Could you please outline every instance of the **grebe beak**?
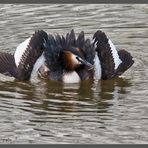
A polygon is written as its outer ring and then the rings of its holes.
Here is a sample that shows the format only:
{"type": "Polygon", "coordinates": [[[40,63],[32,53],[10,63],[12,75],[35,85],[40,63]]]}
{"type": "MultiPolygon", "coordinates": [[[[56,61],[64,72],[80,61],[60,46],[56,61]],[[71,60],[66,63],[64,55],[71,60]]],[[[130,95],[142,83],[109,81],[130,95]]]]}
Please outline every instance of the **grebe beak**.
{"type": "Polygon", "coordinates": [[[94,69],[94,65],[93,65],[85,60],[81,60],[81,63],[85,65],[88,69],[89,70],[93,70],[94,69]]]}
{"type": "Polygon", "coordinates": [[[76,57],[77,60],[88,68],[88,70],[90,70],[94,69],[94,65],[93,65],[84,59],[80,58],[81,57],[76,57]]]}

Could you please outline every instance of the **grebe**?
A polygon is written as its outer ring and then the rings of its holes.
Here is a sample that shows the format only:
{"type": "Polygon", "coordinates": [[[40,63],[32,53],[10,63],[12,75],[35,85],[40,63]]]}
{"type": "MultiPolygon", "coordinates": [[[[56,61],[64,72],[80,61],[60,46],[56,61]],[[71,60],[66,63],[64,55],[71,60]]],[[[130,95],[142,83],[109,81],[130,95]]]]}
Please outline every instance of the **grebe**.
{"type": "Polygon", "coordinates": [[[84,33],[85,32],[81,31],[76,39],[74,31],[73,29],[70,33],[67,33],[65,37],[58,34],[54,36],[50,34],[48,35],[42,30],[36,32],[30,37],[20,44],[16,49],[14,55],[10,54],[11,53],[0,52],[0,73],[13,77],[19,80],[29,80],[34,74],[38,73],[40,77],[52,80],[61,81],[68,83],[76,83],[82,80],[93,79],[93,78],[98,79],[110,79],[119,76],[132,66],[134,62],[133,58],[130,53],[125,50],[121,50],[117,51],[116,48],[110,39],[109,40],[103,31],[97,31],[93,36],[93,40],[91,43],[90,39],[85,39],[84,33]]]}
{"type": "Polygon", "coordinates": [[[76,40],[75,34],[73,29],[71,32],[66,34],[66,37],[58,35],[54,36],[50,34],[48,36],[48,40],[46,44],[46,49],[44,53],[45,59],[45,65],[41,65],[43,66],[39,69],[39,75],[44,78],[44,77],[49,79],[51,80],[62,81],[66,83],[76,83],[82,80],[89,79],[93,73],[92,70],[93,72],[94,65],[93,67],[94,61],[93,63],[94,56],[95,51],[89,39],[85,40],[83,30],[79,35],[77,39],[76,40]]]}
{"type": "Polygon", "coordinates": [[[93,38],[93,42],[95,47],[96,52],[95,59],[95,75],[97,79],[101,78],[102,79],[109,79],[120,76],[122,74],[133,65],[134,61],[133,58],[129,52],[125,50],[121,50],[117,51],[115,46],[110,39],[108,39],[105,33],[99,30],[94,34],[93,38]]]}
{"type": "Polygon", "coordinates": [[[15,79],[22,80],[28,80],[30,79],[32,74],[37,72],[39,67],[41,66],[44,60],[44,58],[43,53],[45,48],[44,45],[45,45],[48,38],[48,37],[47,33],[42,30],[38,30],[40,31],[37,31],[30,37],[20,44],[16,49],[15,53],[13,54],[2,52],[0,52],[0,73],[1,73],[8,76],[14,77],[15,79]]]}

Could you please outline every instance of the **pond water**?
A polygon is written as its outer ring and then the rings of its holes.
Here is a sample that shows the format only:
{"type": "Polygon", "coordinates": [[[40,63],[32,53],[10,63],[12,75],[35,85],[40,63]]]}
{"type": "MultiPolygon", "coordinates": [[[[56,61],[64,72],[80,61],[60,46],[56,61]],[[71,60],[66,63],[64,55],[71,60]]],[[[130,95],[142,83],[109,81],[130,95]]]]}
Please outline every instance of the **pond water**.
{"type": "Polygon", "coordinates": [[[77,34],[84,29],[87,37],[91,38],[96,30],[103,30],[119,49],[126,49],[133,55],[135,62],[133,66],[120,78],[110,80],[95,82],[85,81],[78,84],[63,84],[59,82],[53,82],[40,80],[28,82],[22,82],[16,81],[12,78],[0,74],[0,143],[15,143],[13,144],[23,143],[28,144],[33,143],[42,144],[53,143],[59,144],[63,143],[74,144],[82,143],[105,144],[114,143],[118,144],[127,143],[148,143],[148,67],[148,9],[148,4],[20,4],[16,5],[12,4],[0,4],[0,51],[4,51],[13,53],[16,47],[36,30],[41,29],[53,34],[57,33],[61,34],[65,34],[73,28],[77,34]]]}

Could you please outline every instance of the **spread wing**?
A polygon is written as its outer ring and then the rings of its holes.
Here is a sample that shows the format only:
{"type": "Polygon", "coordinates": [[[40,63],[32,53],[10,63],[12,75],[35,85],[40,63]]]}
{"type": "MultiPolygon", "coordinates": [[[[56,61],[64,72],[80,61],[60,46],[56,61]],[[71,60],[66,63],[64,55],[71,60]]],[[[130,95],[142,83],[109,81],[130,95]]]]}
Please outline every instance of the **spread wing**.
{"type": "Polygon", "coordinates": [[[126,71],[126,70],[132,66],[134,62],[133,58],[129,52],[125,50],[121,50],[117,51],[116,48],[110,39],[108,39],[104,32],[100,31],[98,31],[94,34],[93,38],[94,40],[94,44],[96,44],[96,51],[100,60],[102,71],[102,79],[107,79],[115,77],[120,75],[126,71]]]}
{"type": "Polygon", "coordinates": [[[94,44],[96,44],[96,51],[100,61],[102,72],[102,79],[108,79],[113,77],[114,76],[115,68],[114,58],[112,52],[109,42],[108,38],[107,37],[104,32],[100,31],[98,31],[94,34],[93,38],[94,40],[94,44]]]}
{"type": "Polygon", "coordinates": [[[31,37],[26,40],[18,46],[16,51],[15,54],[16,55],[15,62],[16,62],[16,57],[17,59],[18,58],[18,70],[18,76],[20,80],[28,80],[30,77],[34,66],[37,60],[41,55],[43,52],[45,48],[45,44],[48,39],[48,37],[47,33],[42,30],[38,30],[40,31],[35,32],[31,37]],[[19,56],[20,55],[21,53],[21,56],[19,56]],[[18,56],[17,56],[18,53],[18,56]]]}

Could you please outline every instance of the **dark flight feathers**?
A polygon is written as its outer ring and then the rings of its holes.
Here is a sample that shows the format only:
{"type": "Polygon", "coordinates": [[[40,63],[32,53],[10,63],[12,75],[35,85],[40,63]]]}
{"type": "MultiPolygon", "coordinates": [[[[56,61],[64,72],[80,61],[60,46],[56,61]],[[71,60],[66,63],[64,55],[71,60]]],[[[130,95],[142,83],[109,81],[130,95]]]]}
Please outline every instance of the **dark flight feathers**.
{"type": "Polygon", "coordinates": [[[15,63],[14,56],[12,54],[8,53],[0,52],[0,73],[1,73],[8,76],[17,78],[17,69],[15,63]]]}
{"type": "Polygon", "coordinates": [[[29,80],[31,75],[31,73],[33,69],[33,67],[37,59],[40,57],[44,50],[44,44],[47,40],[48,38],[47,33],[41,30],[36,32],[32,35],[30,42],[29,42],[24,54],[22,56],[19,63],[18,67],[16,66],[14,56],[9,53],[0,53],[0,73],[2,73],[6,75],[15,77],[16,79],[23,80],[29,80]]]}
{"type": "Polygon", "coordinates": [[[111,48],[108,42],[108,39],[104,32],[100,31],[98,31],[94,34],[93,38],[94,40],[94,44],[96,44],[96,51],[100,60],[102,71],[102,79],[109,79],[120,75],[126,71],[126,70],[132,66],[134,62],[133,58],[129,52],[124,50],[119,50],[118,52],[119,58],[120,58],[122,62],[118,67],[119,68],[115,69],[115,65],[112,53],[111,48]]]}

